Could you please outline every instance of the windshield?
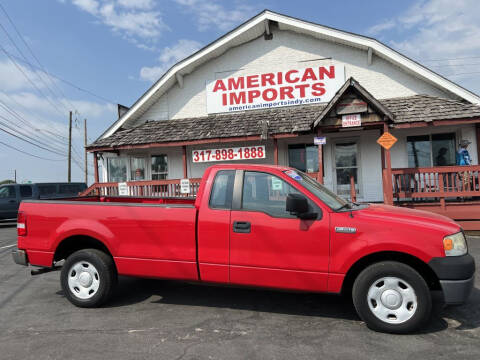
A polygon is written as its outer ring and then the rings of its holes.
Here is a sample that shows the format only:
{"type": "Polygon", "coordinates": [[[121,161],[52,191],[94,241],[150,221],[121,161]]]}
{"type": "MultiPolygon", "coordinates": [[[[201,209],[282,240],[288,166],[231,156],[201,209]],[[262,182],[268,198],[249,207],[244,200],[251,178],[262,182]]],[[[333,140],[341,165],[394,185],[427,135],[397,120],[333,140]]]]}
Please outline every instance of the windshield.
{"type": "Polygon", "coordinates": [[[341,198],[331,191],[306,174],[302,172],[294,170],[287,170],[283,172],[290,177],[298,183],[316,196],[331,208],[336,211],[349,206],[349,203],[345,200],[341,198]]]}

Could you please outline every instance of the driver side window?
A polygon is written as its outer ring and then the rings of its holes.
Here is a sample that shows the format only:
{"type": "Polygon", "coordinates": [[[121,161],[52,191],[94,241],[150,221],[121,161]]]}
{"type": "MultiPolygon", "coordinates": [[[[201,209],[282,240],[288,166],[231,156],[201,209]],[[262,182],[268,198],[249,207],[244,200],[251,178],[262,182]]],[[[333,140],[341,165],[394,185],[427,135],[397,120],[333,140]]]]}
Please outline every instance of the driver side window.
{"type": "Polygon", "coordinates": [[[284,181],[276,176],[267,173],[246,171],[244,175],[242,201],[242,208],[243,210],[264,212],[275,217],[279,217],[296,218],[286,211],[286,199],[288,194],[300,194],[300,192],[284,181]]]}

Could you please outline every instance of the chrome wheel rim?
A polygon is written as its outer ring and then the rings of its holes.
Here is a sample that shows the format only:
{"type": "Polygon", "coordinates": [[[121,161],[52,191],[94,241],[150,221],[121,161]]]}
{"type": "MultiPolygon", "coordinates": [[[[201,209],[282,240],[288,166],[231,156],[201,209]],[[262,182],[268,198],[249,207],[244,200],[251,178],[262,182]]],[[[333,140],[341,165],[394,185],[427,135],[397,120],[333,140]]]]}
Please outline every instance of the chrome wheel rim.
{"type": "Polygon", "coordinates": [[[402,279],[395,277],[383,277],[373,282],[367,294],[367,301],[370,309],[375,316],[382,321],[392,324],[400,324],[409,320],[416,312],[418,305],[417,297],[412,286],[402,279]]]}
{"type": "Polygon", "coordinates": [[[97,292],[99,288],[100,282],[100,277],[98,272],[94,265],[89,262],[85,261],[79,261],[71,266],[68,272],[68,285],[70,290],[72,294],[78,298],[83,299],[89,299],[93,297],[97,292]]]}

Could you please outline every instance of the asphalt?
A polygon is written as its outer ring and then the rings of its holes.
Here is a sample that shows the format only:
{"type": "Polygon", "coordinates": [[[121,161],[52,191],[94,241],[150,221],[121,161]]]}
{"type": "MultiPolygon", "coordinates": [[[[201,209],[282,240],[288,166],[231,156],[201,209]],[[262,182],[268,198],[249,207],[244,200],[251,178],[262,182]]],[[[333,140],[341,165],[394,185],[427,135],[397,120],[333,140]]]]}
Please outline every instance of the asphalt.
{"type": "MultiPolygon", "coordinates": [[[[97,309],[79,309],[70,304],[61,291],[58,271],[31,277],[30,269],[13,263],[8,245],[15,244],[15,228],[2,227],[0,231],[0,359],[6,359],[221,359],[413,359],[480,359],[480,277],[477,269],[476,286],[468,302],[462,306],[444,308],[437,305],[428,327],[412,335],[392,335],[373,332],[358,318],[350,301],[338,296],[205,286],[160,280],[121,278],[114,300],[104,307],[97,309]]],[[[469,249],[480,265],[480,237],[469,237],[469,249]]]]}

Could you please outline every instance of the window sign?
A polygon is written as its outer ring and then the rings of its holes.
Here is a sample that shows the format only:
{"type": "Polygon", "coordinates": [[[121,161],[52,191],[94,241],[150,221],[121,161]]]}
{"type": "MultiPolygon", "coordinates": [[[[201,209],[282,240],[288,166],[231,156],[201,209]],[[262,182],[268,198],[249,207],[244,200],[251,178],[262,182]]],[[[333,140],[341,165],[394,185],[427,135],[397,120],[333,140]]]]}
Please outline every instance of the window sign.
{"type": "Polygon", "coordinates": [[[190,192],[190,184],[189,179],[181,179],[180,182],[180,193],[185,194],[191,193],[190,192]]]}
{"type": "Polygon", "coordinates": [[[274,190],[282,190],[282,182],[279,178],[275,177],[271,177],[271,189],[274,190]]]}
{"type": "Polygon", "coordinates": [[[129,196],[129,190],[128,186],[126,182],[119,182],[118,185],[118,190],[119,196],[129,196]]]}

